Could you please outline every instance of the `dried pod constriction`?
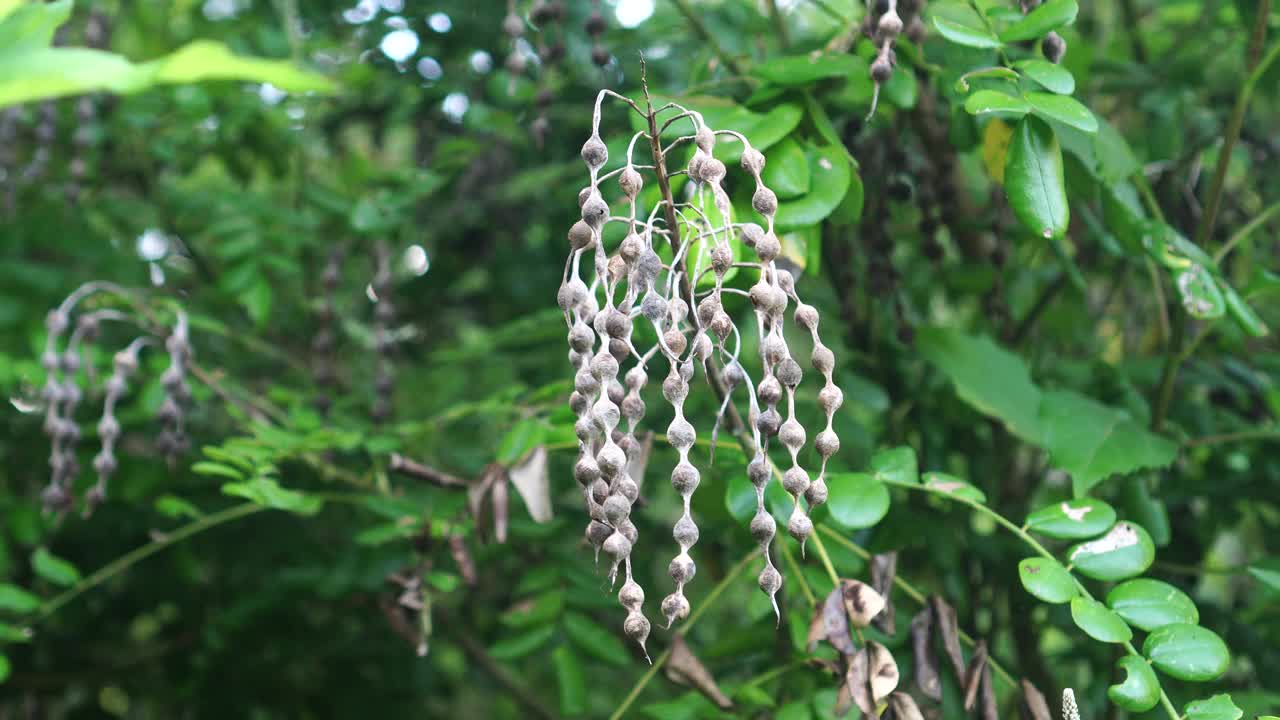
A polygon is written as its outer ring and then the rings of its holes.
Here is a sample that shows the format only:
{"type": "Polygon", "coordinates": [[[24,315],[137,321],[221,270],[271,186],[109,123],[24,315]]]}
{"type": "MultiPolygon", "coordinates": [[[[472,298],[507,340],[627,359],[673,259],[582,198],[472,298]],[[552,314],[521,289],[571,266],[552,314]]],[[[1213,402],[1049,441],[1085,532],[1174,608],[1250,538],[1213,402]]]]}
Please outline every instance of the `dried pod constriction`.
{"type": "Polygon", "coordinates": [[[1022,679],[1020,684],[1022,692],[1022,703],[1021,708],[1023,720],[1053,720],[1045,696],[1028,680],[1022,679]]]}
{"type": "Polygon", "coordinates": [[[164,398],[156,414],[162,422],[162,429],[156,441],[158,448],[168,461],[171,467],[176,464],[178,457],[186,452],[189,446],[185,428],[186,408],[191,398],[190,389],[186,379],[189,366],[193,358],[193,352],[190,344],[188,319],[184,312],[179,311],[175,324],[165,342],[165,348],[169,358],[169,365],[161,376],[161,381],[164,391],[164,398]]]}
{"type": "Polygon", "coordinates": [[[895,631],[895,616],[891,590],[896,575],[897,553],[891,552],[873,556],[870,564],[871,586],[886,602],[884,610],[876,616],[873,622],[876,628],[888,635],[893,635],[895,631]]]}
{"type": "Polygon", "coordinates": [[[932,611],[934,621],[943,642],[943,646],[957,680],[963,681],[966,667],[960,645],[958,623],[955,610],[943,599],[936,595],[929,598],[930,607],[932,611]]]}
{"type": "Polygon", "coordinates": [[[965,671],[962,686],[964,698],[964,707],[966,711],[972,711],[976,704],[982,675],[988,664],[987,649],[985,641],[978,641],[975,647],[965,671]]]}
{"type": "Polygon", "coordinates": [[[932,642],[932,628],[933,622],[932,611],[927,605],[911,620],[911,637],[912,641],[914,676],[917,688],[928,698],[941,702],[942,696],[942,686],[932,642]]]}
{"type": "MultiPolygon", "coordinates": [[[[767,454],[767,441],[776,436],[792,456],[791,467],[778,478],[797,503],[787,529],[802,542],[813,530],[807,511],[827,499],[821,473],[816,481],[799,465],[799,452],[810,437],[797,416],[794,394],[804,374],[785,343],[784,317],[791,300],[800,306],[793,278],[774,263],[781,249],[773,228],[778,199],[762,180],[765,157],[738,133],[710,128],[700,114],[673,103],[647,115],[634,101],[603,90],[594,105],[591,133],[580,150],[590,181],[577,195],[581,219],[568,231],[569,252],[557,297],[568,331],[569,357],[575,373],[570,403],[580,450],[573,474],[582,488],[588,516],[587,540],[611,556],[611,584],[620,568],[626,568],[625,588],[634,583],[629,562],[637,540],[630,514],[638,498],[645,447],[637,435],[647,410],[644,394],[655,364],[666,365],[660,392],[673,413],[664,436],[678,456],[669,479],[683,506],[671,532],[678,549],[667,569],[675,587],[659,604],[668,627],[691,612],[684,590],[698,572],[692,553],[700,532],[692,513],[692,498],[703,478],[692,451],[700,439],[694,421],[684,413],[699,368],[714,391],[723,394],[711,437],[728,416],[739,439],[754,450],[747,476],[757,491],[757,511],[749,527],[766,560],[757,582],[774,604],[783,580],[769,554],[777,524],[764,508],[764,491],[775,473],[767,454]],[[648,141],[651,158],[638,160],[635,149],[648,133],[634,133],[614,168],[600,127],[603,101],[618,98],[655,125],[689,124],[692,132],[666,148],[648,141]],[[750,299],[761,341],[762,374],[758,387],[741,363],[741,335],[727,306],[739,303],[724,286],[729,272],[739,267],[733,245],[739,241],[755,250],[758,260],[750,299]],[[723,185],[729,169],[715,154],[718,136],[727,134],[743,145],[742,167],[756,183],[752,203],[765,225],[731,223],[732,203],[723,185]],[[692,156],[684,171],[692,181],[687,203],[672,199],[663,174],[673,161],[668,152],[684,143],[692,144],[692,156]],[[699,292],[686,264],[695,242],[707,242],[713,284],[699,292]],[[650,172],[666,194],[644,215],[640,209],[640,193],[650,172]],[[637,349],[633,333],[637,321],[652,329],[655,345],[637,349]],[[743,424],[731,399],[734,391],[747,393],[749,423],[743,424]],[[624,226],[618,246],[606,248],[604,228],[612,223],[624,226]],[[671,247],[671,260],[664,262],[658,253],[659,243],[671,247]],[[778,406],[786,397],[786,418],[778,406]]],[[[840,445],[829,423],[843,396],[831,381],[835,357],[817,340],[816,310],[803,314],[815,341],[815,368],[828,379],[820,401],[829,426],[814,441],[824,464],[840,445]]],[[[628,609],[628,635],[641,640],[641,612],[640,606],[628,609]]],[[[603,22],[592,19],[590,29],[603,31],[603,22]]]]}

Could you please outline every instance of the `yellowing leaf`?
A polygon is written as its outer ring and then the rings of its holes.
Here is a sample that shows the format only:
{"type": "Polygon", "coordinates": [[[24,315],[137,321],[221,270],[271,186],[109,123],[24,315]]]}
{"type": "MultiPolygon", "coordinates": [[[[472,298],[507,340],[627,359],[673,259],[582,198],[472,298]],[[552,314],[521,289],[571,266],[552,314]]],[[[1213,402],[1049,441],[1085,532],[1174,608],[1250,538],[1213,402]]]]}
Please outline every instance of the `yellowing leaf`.
{"type": "Polygon", "coordinates": [[[1007,152],[1012,135],[1012,128],[1000,119],[993,119],[985,126],[982,147],[982,159],[989,175],[996,183],[1003,184],[1007,152]]]}

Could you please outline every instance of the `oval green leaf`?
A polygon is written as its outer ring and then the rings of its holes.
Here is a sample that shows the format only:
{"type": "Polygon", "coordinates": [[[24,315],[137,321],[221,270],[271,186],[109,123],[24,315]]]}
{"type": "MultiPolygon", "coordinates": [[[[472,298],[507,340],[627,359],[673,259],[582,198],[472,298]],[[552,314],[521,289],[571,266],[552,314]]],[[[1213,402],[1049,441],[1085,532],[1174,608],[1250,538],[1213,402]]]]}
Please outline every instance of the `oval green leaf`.
{"type": "Polygon", "coordinates": [[[552,652],[552,664],[557,681],[561,714],[567,718],[585,713],[587,694],[585,672],[575,653],[567,645],[559,645],[552,652]]]}
{"type": "Polygon", "coordinates": [[[915,484],[919,483],[919,475],[915,451],[909,447],[898,447],[879,451],[873,455],[870,464],[871,471],[877,479],[892,483],[915,484]]]}
{"type": "Polygon", "coordinates": [[[1148,533],[1142,527],[1130,522],[1120,522],[1100,538],[1073,546],[1068,553],[1068,561],[1082,574],[1095,579],[1107,581],[1123,580],[1139,575],[1149,567],[1154,559],[1155,552],[1154,545],[1148,533]]]}
{"type": "Polygon", "coordinates": [[[1148,632],[1163,626],[1178,623],[1197,624],[1199,619],[1198,610],[1190,597],[1176,587],[1164,582],[1147,578],[1139,578],[1119,584],[1109,592],[1106,599],[1107,605],[1131,625],[1148,632]]]}
{"type": "Polygon", "coordinates": [[[1002,47],[1003,43],[986,29],[973,27],[955,22],[939,16],[933,16],[933,22],[935,27],[943,37],[950,41],[960,45],[977,48],[989,49],[1002,47]]]}
{"type": "Polygon", "coordinates": [[[1225,282],[1222,282],[1222,289],[1226,302],[1227,310],[1242,330],[1252,337],[1263,337],[1269,334],[1269,330],[1266,324],[1248,304],[1245,300],[1235,289],[1225,282]]]}
{"type": "Polygon", "coordinates": [[[828,476],[827,481],[829,496],[827,504],[832,520],[845,529],[859,529],[873,526],[883,518],[888,511],[890,504],[890,496],[887,486],[870,474],[862,473],[836,473],[828,476]]]}
{"type": "Polygon", "coordinates": [[[1034,116],[1026,116],[1017,124],[1007,152],[1005,171],[1005,189],[1012,210],[1021,223],[1033,233],[1046,239],[1060,238],[1065,234],[1069,218],[1062,156],[1059,142],[1052,128],[1043,120],[1034,116]]]}
{"type": "Polygon", "coordinates": [[[1061,502],[1040,509],[1030,514],[1025,521],[1027,529],[1046,536],[1061,539],[1080,539],[1094,537],[1103,533],[1113,525],[1116,519],[1116,512],[1111,506],[1100,500],[1086,497],[1061,502]]]}
{"type": "Polygon", "coordinates": [[[1032,11],[999,34],[999,40],[1008,43],[1018,42],[1039,38],[1054,30],[1073,22],[1078,14],[1078,6],[1076,0],[1049,0],[1032,11]]]}
{"type": "Polygon", "coordinates": [[[787,199],[806,194],[810,189],[810,174],[808,160],[802,147],[793,138],[787,138],[769,150],[762,179],[766,185],[776,193],[779,198],[787,199]]]}
{"type": "Polygon", "coordinates": [[[1243,715],[1243,710],[1236,706],[1228,694],[1219,694],[1207,699],[1194,701],[1186,705],[1184,709],[1186,720],[1239,720],[1243,715]]]}
{"type": "Polygon", "coordinates": [[[923,475],[923,484],[929,487],[954,497],[968,500],[979,503],[985,503],[985,494],[978,488],[952,475],[936,472],[928,472],[923,475]]]}
{"type": "Polygon", "coordinates": [[[0,684],[7,680],[11,671],[11,667],[8,658],[4,655],[0,653],[0,684]]]}
{"type": "Polygon", "coordinates": [[[1213,632],[1200,626],[1187,624],[1173,624],[1156,629],[1146,639],[1143,645],[1143,653],[1158,670],[1180,680],[1198,682],[1213,680],[1222,675],[1228,667],[1230,656],[1225,643],[1213,632]]]}
{"type": "Polygon", "coordinates": [[[812,55],[806,54],[774,58],[753,67],[751,73],[775,85],[790,86],[806,85],[820,79],[836,77],[845,77],[861,70],[865,71],[866,62],[859,57],[848,53],[812,55]]]}
{"type": "Polygon", "coordinates": [[[1123,643],[1132,639],[1132,631],[1122,618],[1097,601],[1081,596],[1071,599],[1071,615],[1076,625],[1088,635],[1098,641],[1108,643],[1123,643]]]}
{"type": "Polygon", "coordinates": [[[1032,109],[1025,99],[998,91],[984,89],[975,92],[968,96],[964,105],[966,111],[973,115],[995,114],[1002,117],[1011,118],[1019,118],[1027,114],[1032,109]]]}
{"type": "Polygon", "coordinates": [[[610,664],[619,665],[628,664],[629,653],[617,636],[606,630],[589,618],[579,613],[569,612],[563,618],[564,628],[569,639],[582,650],[596,659],[610,664]]]}
{"type": "Polygon", "coordinates": [[[0,610],[20,614],[27,614],[37,609],[41,603],[40,598],[22,588],[12,584],[0,584],[0,610]]]}
{"type": "Polygon", "coordinates": [[[1030,59],[1016,62],[1014,67],[1023,75],[1051,92],[1064,95],[1070,95],[1075,90],[1075,82],[1074,77],[1066,68],[1042,59],[1030,59]]]}
{"type": "Polygon", "coordinates": [[[1019,77],[1018,73],[1008,68],[1001,66],[994,66],[970,71],[958,78],[954,86],[957,92],[966,93],[970,90],[969,81],[977,79],[1000,79],[1016,82],[1019,77]]]}
{"type": "Polygon", "coordinates": [[[45,547],[40,547],[31,555],[31,563],[33,571],[40,577],[51,583],[61,586],[70,586],[79,581],[81,577],[79,570],[71,563],[52,554],[45,547]]]}
{"type": "Polygon", "coordinates": [[[1115,705],[1132,712],[1144,712],[1153,708],[1158,704],[1160,695],[1160,684],[1153,670],[1142,658],[1132,655],[1125,655],[1117,662],[1117,666],[1125,672],[1125,679],[1122,683],[1110,686],[1108,690],[1108,697],[1115,705]]]}
{"type": "Polygon", "coordinates": [[[776,229],[782,231],[815,224],[826,218],[843,200],[850,183],[851,167],[847,154],[839,147],[811,147],[806,150],[810,179],[810,191],[802,197],[795,200],[780,202],[776,218],[776,229]]]}
{"type": "Polygon", "coordinates": [[[1215,280],[1203,266],[1193,265],[1187,269],[1177,274],[1175,283],[1181,297],[1182,303],[1188,314],[1200,319],[1211,319],[1223,316],[1226,311],[1226,301],[1215,280]]]}
{"type": "Polygon", "coordinates": [[[1032,91],[1024,94],[1033,112],[1044,118],[1062,123],[1090,134],[1096,133],[1098,129],[1098,120],[1083,104],[1071,97],[1064,95],[1032,91]]]}
{"type": "Polygon", "coordinates": [[[542,626],[536,627],[524,633],[502,640],[489,648],[489,653],[494,659],[507,661],[518,659],[528,655],[539,649],[553,637],[557,628],[552,624],[542,626]]]}
{"type": "Polygon", "coordinates": [[[1019,576],[1023,586],[1032,595],[1045,603],[1058,604],[1069,602],[1078,595],[1078,589],[1069,572],[1056,560],[1041,557],[1023,559],[1019,564],[1019,576]]]}

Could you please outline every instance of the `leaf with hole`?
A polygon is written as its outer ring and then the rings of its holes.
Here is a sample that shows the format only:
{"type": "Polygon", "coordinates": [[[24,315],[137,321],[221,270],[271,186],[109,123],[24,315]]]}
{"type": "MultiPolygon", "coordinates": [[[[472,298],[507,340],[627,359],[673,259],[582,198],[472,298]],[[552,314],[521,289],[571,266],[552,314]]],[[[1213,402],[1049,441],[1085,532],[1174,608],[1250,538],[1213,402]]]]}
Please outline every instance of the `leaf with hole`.
{"type": "Polygon", "coordinates": [[[1244,713],[1233,701],[1228,694],[1219,694],[1207,699],[1199,700],[1188,703],[1184,709],[1186,720],[1240,720],[1244,713]]]}
{"type": "Polygon", "coordinates": [[[1048,33],[1073,22],[1078,14],[1078,5],[1076,0],[1048,0],[1011,25],[999,34],[999,39],[1007,44],[1040,38],[1048,33]]]}
{"type": "Polygon", "coordinates": [[[984,28],[979,28],[959,23],[940,16],[934,15],[933,22],[935,27],[943,37],[952,42],[964,46],[982,49],[991,49],[1003,47],[1001,40],[984,28]]]}
{"type": "Polygon", "coordinates": [[[1059,604],[1069,602],[1078,595],[1078,589],[1069,572],[1056,560],[1041,557],[1033,557],[1022,560],[1019,564],[1019,576],[1023,586],[1031,595],[1044,602],[1052,604],[1059,604]]]}
{"type": "Polygon", "coordinates": [[[1146,578],[1138,578],[1123,583],[1113,588],[1108,594],[1106,600],[1108,606],[1130,624],[1145,631],[1151,631],[1163,626],[1176,623],[1197,624],[1199,619],[1198,610],[1190,597],[1176,587],[1162,581],[1146,578]]]}
{"type": "Polygon", "coordinates": [[[1198,682],[1203,682],[1216,679],[1226,671],[1230,658],[1229,651],[1220,637],[1213,632],[1197,625],[1183,624],[1174,624],[1160,627],[1148,635],[1143,645],[1143,653],[1158,670],[1180,680],[1198,682]]]}
{"type": "Polygon", "coordinates": [[[1075,545],[1068,551],[1067,560],[1081,574],[1094,579],[1112,581],[1127,579],[1141,574],[1152,564],[1155,554],[1154,545],[1148,533],[1138,525],[1128,522],[1120,522],[1100,538],[1075,545]]]}
{"type": "Polygon", "coordinates": [[[1144,659],[1133,655],[1125,655],[1118,660],[1117,667],[1125,672],[1124,682],[1110,686],[1107,693],[1109,698],[1115,705],[1132,712],[1145,712],[1152,709],[1158,704],[1161,690],[1159,682],[1154,672],[1144,659]]]}
{"type": "Polygon", "coordinates": [[[833,521],[845,529],[859,529],[873,526],[885,516],[890,506],[890,494],[885,484],[870,474],[862,473],[832,473],[827,478],[829,497],[827,505],[833,521]]]}
{"type": "Polygon", "coordinates": [[[992,114],[1004,118],[1020,118],[1032,110],[1029,103],[1021,97],[994,90],[983,89],[972,93],[965,99],[964,108],[969,114],[976,115],[992,114]]]}
{"type": "Polygon", "coordinates": [[[1075,90],[1075,80],[1070,71],[1060,65],[1040,59],[1029,59],[1016,62],[1013,66],[1023,75],[1051,92],[1064,95],[1070,95],[1075,90]]]}
{"type": "Polygon", "coordinates": [[[922,477],[924,485],[953,497],[983,504],[986,500],[985,494],[979,489],[971,484],[951,475],[937,472],[927,472],[922,477]]]}
{"type": "Polygon", "coordinates": [[[1071,599],[1071,613],[1074,623],[1089,636],[1101,642],[1110,643],[1123,643],[1132,639],[1132,631],[1121,617],[1097,601],[1081,596],[1071,599]]]}
{"type": "Polygon", "coordinates": [[[1006,194],[1014,214],[1030,232],[1045,239],[1058,239],[1065,234],[1069,219],[1062,155],[1058,139],[1050,126],[1038,117],[1028,115],[1017,124],[1007,154],[1004,176],[1006,194]]]}
{"type": "Polygon", "coordinates": [[[1042,535],[1058,539],[1080,539],[1094,537],[1103,533],[1113,525],[1116,519],[1116,512],[1110,505],[1098,499],[1085,497],[1060,502],[1037,510],[1029,515],[1026,520],[1027,529],[1042,535]]]}
{"type": "Polygon", "coordinates": [[[1175,281],[1184,309],[1193,317],[1200,319],[1212,319],[1220,317],[1226,313],[1226,301],[1215,280],[1205,268],[1199,265],[1195,265],[1177,274],[1175,281]]]}

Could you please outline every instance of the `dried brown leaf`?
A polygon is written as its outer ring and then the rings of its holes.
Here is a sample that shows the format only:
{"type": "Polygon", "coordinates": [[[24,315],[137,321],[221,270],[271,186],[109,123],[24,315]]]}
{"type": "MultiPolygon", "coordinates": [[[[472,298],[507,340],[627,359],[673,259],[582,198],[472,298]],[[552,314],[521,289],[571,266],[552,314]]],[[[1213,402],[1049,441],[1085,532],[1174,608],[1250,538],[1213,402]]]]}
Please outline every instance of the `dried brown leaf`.
{"type": "Polygon", "coordinates": [[[895,692],[890,695],[888,705],[888,711],[893,720],[924,720],[923,716],[913,697],[904,692],[895,692]]]}
{"type": "Polygon", "coordinates": [[[477,584],[477,575],[475,563],[463,536],[458,533],[451,533],[448,542],[450,553],[466,585],[473,586],[477,584]]]}
{"type": "Polygon", "coordinates": [[[1046,698],[1035,686],[1026,679],[1022,679],[1021,684],[1023,703],[1021,707],[1024,720],[1053,720],[1046,698]]]}
{"type": "Polygon", "coordinates": [[[886,605],[883,611],[875,617],[873,623],[875,627],[888,635],[892,635],[896,632],[894,606],[892,600],[892,587],[896,573],[897,551],[888,553],[879,554],[872,557],[870,571],[872,588],[885,599],[886,605]]]}
{"type": "Polygon", "coordinates": [[[981,712],[982,720],[999,720],[999,712],[994,687],[992,673],[992,664],[989,660],[984,667],[981,676],[981,712]]]}
{"type": "Polygon", "coordinates": [[[976,703],[982,672],[986,668],[988,651],[985,641],[978,641],[975,647],[963,679],[964,707],[966,711],[972,711],[976,703]]]}
{"type": "Polygon", "coordinates": [[[896,660],[886,646],[874,641],[868,641],[866,648],[868,654],[869,672],[869,681],[873,703],[877,704],[892,693],[898,686],[900,675],[896,660]]]}
{"type": "Polygon", "coordinates": [[[733,703],[719,688],[710,672],[692,652],[681,634],[674,634],[671,646],[671,653],[666,666],[667,675],[674,682],[691,686],[703,694],[722,709],[732,708],[733,703]]]}
{"type": "Polygon", "coordinates": [[[929,601],[933,612],[934,621],[942,638],[944,649],[949,659],[957,681],[963,682],[965,674],[965,664],[960,645],[958,624],[955,610],[945,600],[938,596],[932,596],[929,601]]]}
{"type": "Polygon", "coordinates": [[[546,523],[552,519],[553,513],[548,470],[548,453],[545,446],[538,446],[517,464],[512,466],[509,471],[510,481],[524,502],[531,517],[537,523],[546,523]]]}
{"type": "Polygon", "coordinates": [[[850,634],[848,617],[846,612],[842,590],[834,589],[824,600],[816,610],[817,616],[814,620],[820,620],[821,628],[821,639],[827,640],[837,652],[845,656],[854,654],[856,650],[850,634]]]}
{"type": "Polygon", "coordinates": [[[911,626],[914,666],[914,674],[917,686],[925,696],[940,702],[942,698],[941,680],[931,639],[931,632],[933,624],[932,611],[927,605],[912,619],[911,626]]]}
{"type": "Polygon", "coordinates": [[[508,481],[507,473],[503,470],[499,470],[492,487],[491,496],[494,518],[494,534],[498,543],[506,543],[507,533],[509,514],[508,481]]]}
{"type": "Polygon", "coordinates": [[[842,580],[843,600],[850,624],[857,628],[864,628],[868,626],[873,618],[885,608],[885,601],[883,597],[868,585],[856,580],[842,580]]]}
{"type": "Polygon", "coordinates": [[[875,716],[875,704],[872,699],[869,682],[869,654],[865,647],[849,657],[849,662],[846,671],[845,684],[854,702],[862,712],[864,716],[875,716]]]}
{"type": "Polygon", "coordinates": [[[852,699],[848,684],[841,684],[838,690],[836,700],[833,709],[833,714],[837,717],[843,717],[847,715],[852,706],[852,699]]]}

